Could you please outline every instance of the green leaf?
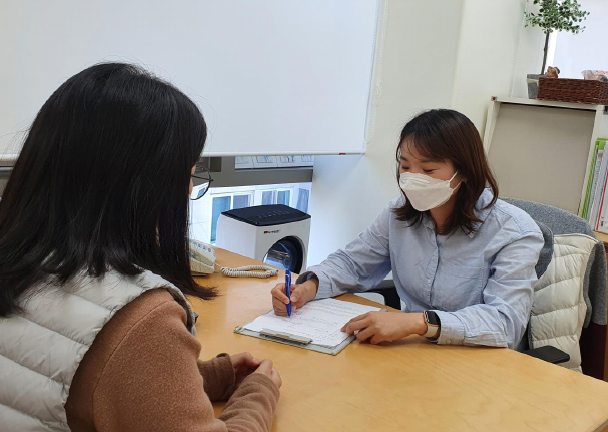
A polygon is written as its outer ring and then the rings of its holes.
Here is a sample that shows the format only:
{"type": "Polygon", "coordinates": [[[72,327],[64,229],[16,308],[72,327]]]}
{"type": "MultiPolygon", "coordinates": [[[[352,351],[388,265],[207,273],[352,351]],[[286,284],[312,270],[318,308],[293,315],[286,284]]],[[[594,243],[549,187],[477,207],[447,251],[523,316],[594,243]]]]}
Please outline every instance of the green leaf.
{"type": "Polygon", "coordinates": [[[575,34],[582,31],[586,28],[574,23],[579,23],[586,19],[590,12],[581,10],[578,0],[533,0],[533,4],[540,5],[538,13],[532,12],[525,12],[525,26],[536,26],[541,28],[547,34],[554,30],[563,30],[575,33],[575,34]]]}

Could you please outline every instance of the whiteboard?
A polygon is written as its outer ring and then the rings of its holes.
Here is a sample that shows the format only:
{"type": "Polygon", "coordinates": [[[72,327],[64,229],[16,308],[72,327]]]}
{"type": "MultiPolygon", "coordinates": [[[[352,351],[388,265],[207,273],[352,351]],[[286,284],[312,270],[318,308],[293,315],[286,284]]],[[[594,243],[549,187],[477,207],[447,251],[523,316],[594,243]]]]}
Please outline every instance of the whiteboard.
{"type": "Polygon", "coordinates": [[[377,0],[112,0],[96,1],[70,0],[0,0],[0,156],[18,153],[23,136],[42,104],[63,81],[84,68],[101,61],[126,61],[140,64],[177,86],[196,102],[208,123],[210,135],[204,156],[361,153],[365,151],[364,137],[376,26],[377,0]]]}

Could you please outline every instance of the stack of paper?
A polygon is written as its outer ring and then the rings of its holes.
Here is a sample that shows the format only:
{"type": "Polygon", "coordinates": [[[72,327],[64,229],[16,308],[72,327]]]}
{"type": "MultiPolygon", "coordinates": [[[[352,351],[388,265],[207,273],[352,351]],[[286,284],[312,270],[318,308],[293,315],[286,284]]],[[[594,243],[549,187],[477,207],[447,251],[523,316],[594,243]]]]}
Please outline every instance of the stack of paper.
{"type": "Polygon", "coordinates": [[[297,310],[289,317],[277,317],[272,310],[266,314],[243,326],[244,329],[257,332],[268,330],[285,333],[310,339],[312,344],[332,348],[337,346],[350,336],[346,333],[339,331],[348,321],[355,317],[368,312],[382,310],[378,308],[332,299],[324,299],[307,303],[303,308],[297,310]]]}

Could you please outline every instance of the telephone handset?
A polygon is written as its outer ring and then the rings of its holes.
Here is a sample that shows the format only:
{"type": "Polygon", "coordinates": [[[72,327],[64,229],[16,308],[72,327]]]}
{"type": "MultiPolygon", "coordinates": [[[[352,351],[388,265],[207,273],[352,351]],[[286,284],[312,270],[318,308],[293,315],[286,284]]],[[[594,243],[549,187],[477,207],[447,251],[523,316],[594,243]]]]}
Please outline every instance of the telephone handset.
{"type": "Polygon", "coordinates": [[[213,273],[215,270],[215,263],[216,259],[214,250],[211,246],[203,242],[194,239],[190,239],[190,265],[191,273],[195,275],[199,275],[213,273]]]}

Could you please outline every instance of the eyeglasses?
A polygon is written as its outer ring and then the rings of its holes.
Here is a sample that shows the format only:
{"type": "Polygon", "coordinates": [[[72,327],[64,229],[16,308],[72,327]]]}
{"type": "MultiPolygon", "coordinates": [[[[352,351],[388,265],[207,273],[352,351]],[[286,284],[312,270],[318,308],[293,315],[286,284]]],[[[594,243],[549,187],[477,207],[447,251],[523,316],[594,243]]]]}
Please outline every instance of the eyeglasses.
{"type": "Polygon", "coordinates": [[[193,179],[195,178],[201,180],[200,184],[194,186],[192,191],[190,195],[190,200],[197,200],[201,198],[206,194],[210,187],[210,185],[213,180],[210,173],[208,169],[201,167],[197,167],[194,174],[190,175],[193,179]]]}

